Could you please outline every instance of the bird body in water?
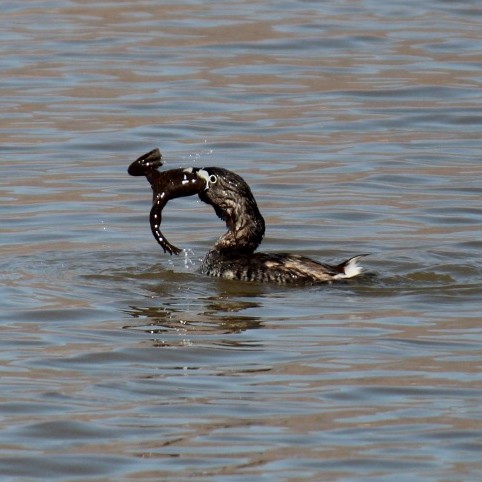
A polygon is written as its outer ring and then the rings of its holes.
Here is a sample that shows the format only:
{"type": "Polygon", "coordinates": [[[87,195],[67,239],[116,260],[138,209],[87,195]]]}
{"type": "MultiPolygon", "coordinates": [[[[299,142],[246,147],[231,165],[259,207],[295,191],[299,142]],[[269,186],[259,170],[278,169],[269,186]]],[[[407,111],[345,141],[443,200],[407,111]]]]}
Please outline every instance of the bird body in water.
{"type": "Polygon", "coordinates": [[[153,205],[150,215],[151,230],[154,236],[165,252],[179,254],[181,250],[169,243],[160,230],[161,211],[170,199],[197,194],[202,201],[213,206],[215,212],[226,224],[227,232],[220,237],[201,263],[200,272],[210,276],[248,281],[269,282],[285,284],[318,283],[328,283],[357,276],[363,271],[357,263],[364,255],[355,256],[337,265],[320,263],[310,258],[294,254],[282,253],[255,253],[265,234],[265,223],[250,188],[243,178],[231,171],[217,167],[177,169],[166,171],[158,171],[162,163],[160,151],[156,149],[142,156],[130,165],[128,171],[133,176],[146,176],[153,190],[153,205]]]}

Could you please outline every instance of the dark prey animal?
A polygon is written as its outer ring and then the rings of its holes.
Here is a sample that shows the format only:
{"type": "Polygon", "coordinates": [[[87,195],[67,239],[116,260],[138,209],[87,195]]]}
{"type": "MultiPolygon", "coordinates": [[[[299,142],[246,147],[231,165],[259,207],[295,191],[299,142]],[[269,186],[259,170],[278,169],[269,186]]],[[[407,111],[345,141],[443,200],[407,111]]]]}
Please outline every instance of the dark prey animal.
{"type": "Polygon", "coordinates": [[[162,171],[157,170],[163,164],[160,151],[155,149],[137,159],[128,167],[128,174],[135,176],[146,176],[153,190],[153,204],[150,214],[150,222],[152,233],[165,252],[179,254],[182,250],[172,245],[160,231],[162,209],[170,199],[197,194],[202,201],[213,206],[215,212],[226,224],[227,232],[220,237],[201,263],[200,272],[207,275],[229,279],[287,284],[304,283],[329,283],[339,280],[356,277],[362,272],[362,268],[356,262],[366,254],[355,256],[337,265],[324,264],[300,255],[283,253],[255,253],[265,233],[265,223],[249,186],[240,176],[226,169],[216,167],[177,169],[162,171]]]}

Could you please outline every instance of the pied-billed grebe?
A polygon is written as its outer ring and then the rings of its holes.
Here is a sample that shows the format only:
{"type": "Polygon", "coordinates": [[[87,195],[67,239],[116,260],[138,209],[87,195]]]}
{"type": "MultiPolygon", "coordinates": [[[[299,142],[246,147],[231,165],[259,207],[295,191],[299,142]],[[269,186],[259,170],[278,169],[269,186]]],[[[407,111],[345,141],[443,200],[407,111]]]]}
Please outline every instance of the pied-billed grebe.
{"type": "Polygon", "coordinates": [[[213,206],[216,213],[226,224],[227,232],[221,236],[202,261],[200,272],[211,276],[248,281],[271,282],[288,284],[299,283],[330,283],[337,280],[352,278],[360,274],[363,270],[356,262],[366,254],[355,256],[337,265],[324,264],[303,256],[283,253],[254,253],[264,237],[265,224],[254,197],[247,183],[238,175],[228,170],[216,167],[177,169],[161,172],[157,169],[162,165],[161,154],[157,148],[142,156],[130,165],[128,171],[133,176],[146,176],[153,190],[153,204],[150,215],[150,224],[154,236],[165,252],[179,254],[181,250],[169,243],[160,230],[161,216],[162,210],[170,199],[197,194],[202,201],[213,206]]]}

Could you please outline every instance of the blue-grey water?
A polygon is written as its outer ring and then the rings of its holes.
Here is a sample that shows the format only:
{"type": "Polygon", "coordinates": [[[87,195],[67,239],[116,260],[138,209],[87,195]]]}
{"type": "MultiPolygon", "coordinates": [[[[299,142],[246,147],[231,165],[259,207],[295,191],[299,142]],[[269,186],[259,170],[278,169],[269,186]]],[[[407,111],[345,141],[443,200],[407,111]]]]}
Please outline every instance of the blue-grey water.
{"type": "Polygon", "coordinates": [[[274,0],[89,1],[5,0],[0,18],[1,269],[0,274],[0,472],[2,481],[272,481],[481,481],[482,463],[482,7],[478,1],[274,0]],[[371,253],[363,262],[372,277],[340,286],[295,288],[215,280],[195,273],[201,257],[225,228],[210,208],[191,197],[169,203],[162,224],[171,241],[186,250],[179,258],[164,255],[149,230],[150,189],[145,179],[127,176],[128,163],[154,147],[160,147],[167,167],[216,165],[239,172],[251,185],[268,226],[262,247],[266,251],[290,251],[330,262],[360,253],[371,253]]]}

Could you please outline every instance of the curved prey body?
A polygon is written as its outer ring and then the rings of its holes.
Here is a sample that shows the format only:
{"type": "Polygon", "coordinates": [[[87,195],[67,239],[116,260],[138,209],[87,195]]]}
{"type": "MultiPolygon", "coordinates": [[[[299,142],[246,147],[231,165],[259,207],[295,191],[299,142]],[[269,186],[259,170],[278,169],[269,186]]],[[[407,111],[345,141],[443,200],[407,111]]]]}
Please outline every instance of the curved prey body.
{"type": "Polygon", "coordinates": [[[202,201],[212,206],[217,216],[226,223],[227,231],[218,240],[202,261],[200,271],[204,274],[221,278],[286,284],[313,283],[328,283],[357,276],[363,271],[357,263],[364,255],[355,256],[337,265],[324,264],[303,256],[284,253],[254,253],[264,237],[265,223],[250,188],[241,176],[228,170],[216,167],[177,169],[161,172],[156,169],[162,165],[160,152],[156,149],[142,156],[129,166],[128,173],[135,176],[145,175],[153,190],[153,204],[150,215],[150,222],[153,235],[166,252],[177,254],[182,250],[170,244],[160,231],[161,216],[162,210],[170,199],[197,194],[202,201]]]}
{"type": "Polygon", "coordinates": [[[157,168],[162,164],[160,152],[156,149],[147,154],[142,156],[129,166],[128,172],[132,175],[137,176],[145,175],[151,185],[153,192],[153,196],[152,207],[150,213],[150,224],[153,235],[164,251],[170,254],[178,254],[183,250],[171,244],[162,233],[160,229],[162,218],[162,211],[169,200],[182,197],[198,194],[206,185],[206,180],[196,172],[191,169],[176,169],[165,171],[158,171],[157,168]]]}

